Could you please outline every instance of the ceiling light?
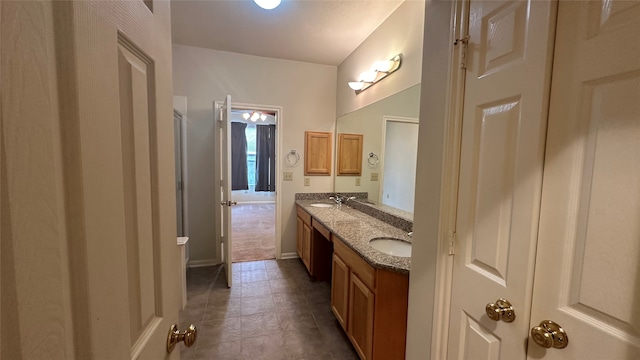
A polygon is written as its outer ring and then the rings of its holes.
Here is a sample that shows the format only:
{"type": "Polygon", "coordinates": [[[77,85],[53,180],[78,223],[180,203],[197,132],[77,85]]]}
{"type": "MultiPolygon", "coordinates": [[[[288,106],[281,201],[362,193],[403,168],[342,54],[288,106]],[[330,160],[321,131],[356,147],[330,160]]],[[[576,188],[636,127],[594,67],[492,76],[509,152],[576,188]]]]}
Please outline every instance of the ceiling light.
{"type": "Polygon", "coordinates": [[[247,112],[246,112],[242,114],[242,117],[246,120],[248,120],[249,119],[251,115],[247,112]]]}
{"type": "Polygon", "coordinates": [[[281,2],[281,0],[254,0],[255,3],[262,8],[267,10],[271,10],[277,7],[281,2]]]}
{"type": "Polygon", "coordinates": [[[264,121],[266,120],[267,116],[265,114],[261,114],[260,117],[261,120],[264,121]]]}
{"type": "Polygon", "coordinates": [[[251,116],[251,118],[250,116],[251,121],[255,122],[256,121],[260,118],[260,114],[258,112],[254,112],[251,116]]]}
{"type": "Polygon", "coordinates": [[[400,53],[389,60],[382,60],[374,62],[374,63],[370,70],[361,73],[358,81],[348,82],[349,87],[355,91],[356,95],[365,90],[399,69],[402,59],[400,53]]]}

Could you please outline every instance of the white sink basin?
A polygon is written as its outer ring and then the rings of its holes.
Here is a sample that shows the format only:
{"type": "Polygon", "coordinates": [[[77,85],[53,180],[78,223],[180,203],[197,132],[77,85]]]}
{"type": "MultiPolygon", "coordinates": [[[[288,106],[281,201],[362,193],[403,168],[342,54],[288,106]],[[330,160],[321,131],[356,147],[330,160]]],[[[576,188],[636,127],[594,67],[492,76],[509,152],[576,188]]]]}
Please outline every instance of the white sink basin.
{"type": "Polygon", "coordinates": [[[325,208],[331,208],[335,206],[333,204],[323,203],[314,203],[309,205],[312,207],[325,208]]]}
{"type": "Polygon", "coordinates": [[[411,257],[411,252],[412,244],[398,239],[388,238],[377,238],[379,239],[374,239],[369,242],[369,245],[375,249],[383,253],[390,255],[402,257],[411,257]]]}

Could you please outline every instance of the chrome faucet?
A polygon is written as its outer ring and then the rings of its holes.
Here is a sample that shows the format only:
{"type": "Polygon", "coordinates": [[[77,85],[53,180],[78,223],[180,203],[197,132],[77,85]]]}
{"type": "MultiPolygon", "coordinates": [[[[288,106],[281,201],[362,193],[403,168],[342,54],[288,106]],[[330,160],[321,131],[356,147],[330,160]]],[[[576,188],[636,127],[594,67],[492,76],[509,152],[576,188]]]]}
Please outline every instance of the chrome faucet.
{"type": "Polygon", "coordinates": [[[342,205],[343,201],[343,199],[340,195],[336,194],[333,196],[329,197],[330,200],[334,200],[335,203],[339,205],[342,205]]]}

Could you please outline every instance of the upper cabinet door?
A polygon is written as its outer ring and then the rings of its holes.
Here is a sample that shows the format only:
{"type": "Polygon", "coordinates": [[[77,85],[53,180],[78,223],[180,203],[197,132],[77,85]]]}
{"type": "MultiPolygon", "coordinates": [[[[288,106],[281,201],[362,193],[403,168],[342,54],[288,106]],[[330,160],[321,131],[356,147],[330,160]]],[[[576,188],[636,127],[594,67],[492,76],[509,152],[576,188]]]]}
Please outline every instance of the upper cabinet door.
{"type": "Polygon", "coordinates": [[[332,139],[332,133],[328,132],[315,132],[307,131],[305,134],[305,175],[331,175],[331,169],[332,163],[331,159],[332,139]]]}
{"type": "Polygon", "coordinates": [[[337,151],[337,171],[336,175],[341,176],[361,176],[362,170],[362,160],[363,138],[363,134],[348,134],[340,133],[338,134],[337,151]]]}

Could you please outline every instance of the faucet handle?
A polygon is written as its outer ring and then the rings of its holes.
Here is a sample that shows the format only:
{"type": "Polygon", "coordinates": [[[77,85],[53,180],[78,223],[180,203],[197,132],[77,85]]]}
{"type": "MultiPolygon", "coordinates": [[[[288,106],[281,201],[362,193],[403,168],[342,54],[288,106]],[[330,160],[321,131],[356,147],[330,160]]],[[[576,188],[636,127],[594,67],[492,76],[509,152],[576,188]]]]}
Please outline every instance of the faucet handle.
{"type": "Polygon", "coordinates": [[[411,239],[413,235],[413,231],[410,232],[406,235],[409,236],[411,239]]]}

